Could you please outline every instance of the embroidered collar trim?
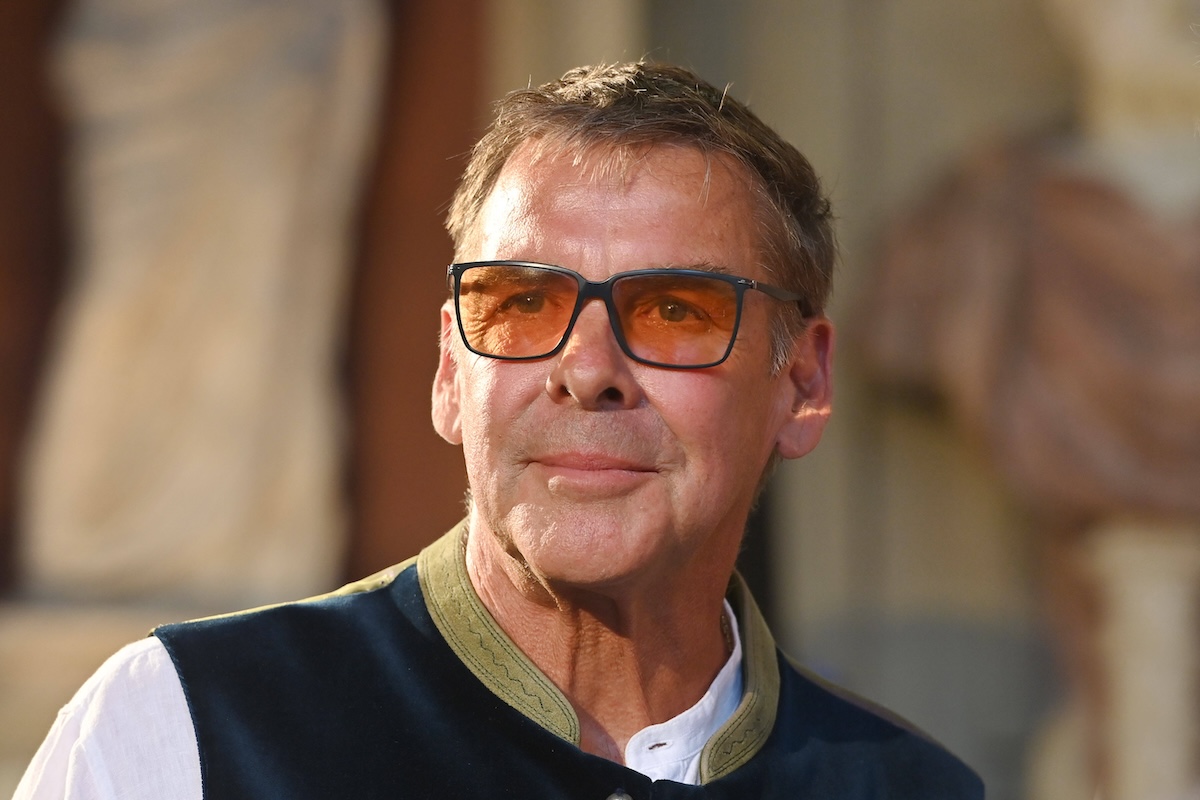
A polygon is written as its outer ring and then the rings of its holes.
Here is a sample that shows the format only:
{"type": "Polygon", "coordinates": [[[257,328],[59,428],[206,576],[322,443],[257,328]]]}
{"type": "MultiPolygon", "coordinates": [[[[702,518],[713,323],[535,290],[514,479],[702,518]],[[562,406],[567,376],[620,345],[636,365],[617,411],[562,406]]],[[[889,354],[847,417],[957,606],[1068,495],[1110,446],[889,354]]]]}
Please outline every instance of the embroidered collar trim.
{"type": "MultiPolygon", "coordinates": [[[[418,578],[427,607],[438,629],[457,656],[488,689],[530,719],[561,738],[579,746],[580,730],[577,714],[561,691],[528,659],[497,624],[478,597],[469,580],[465,562],[467,527],[466,519],[417,556],[418,578]]],[[[735,573],[726,596],[738,617],[744,653],[744,693],[740,704],[729,719],[707,743],[700,757],[700,781],[706,783],[727,775],[746,763],[762,748],[774,725],[779,694],[780,680],[774,639],[741,577],[735,573]]]]}

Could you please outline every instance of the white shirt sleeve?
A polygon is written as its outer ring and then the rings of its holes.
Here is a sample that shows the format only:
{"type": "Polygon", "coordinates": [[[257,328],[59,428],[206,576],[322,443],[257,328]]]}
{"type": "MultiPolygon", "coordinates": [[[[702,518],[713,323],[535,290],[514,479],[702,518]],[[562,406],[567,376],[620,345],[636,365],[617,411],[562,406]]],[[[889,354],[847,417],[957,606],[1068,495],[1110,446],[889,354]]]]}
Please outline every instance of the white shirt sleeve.
{"type": "Polygon", "coordinates": [[[198,800],[202,797],[198,747],[188,706],[172,661],[158,638],[150,637],[124,647],[104,663],[62,710],[18,785],[13,800],[143,800],[198,800]]]}

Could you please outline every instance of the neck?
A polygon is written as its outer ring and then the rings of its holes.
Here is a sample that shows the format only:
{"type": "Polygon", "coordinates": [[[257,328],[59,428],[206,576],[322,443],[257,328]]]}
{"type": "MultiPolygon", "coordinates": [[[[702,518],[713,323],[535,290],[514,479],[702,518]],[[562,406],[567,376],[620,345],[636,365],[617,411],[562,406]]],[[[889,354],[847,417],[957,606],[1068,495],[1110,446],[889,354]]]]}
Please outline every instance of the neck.
{"type": "Polygon", "coordinates": [[[733,565],[720,583],[676,580],[669,586],[622,586],[619,591],[596,591],[554,586],[532,574],[528,567],[500,550],[492,536],[473,530],[467,543],[467,569],[475,591],[500,626],[536,666],[563,692],[578,714],[583,750],[622,763],[627,741],[641,728],[668,720],[691,707],[704,695],[730,654],[723,619],[723,592],[733,565]]]}

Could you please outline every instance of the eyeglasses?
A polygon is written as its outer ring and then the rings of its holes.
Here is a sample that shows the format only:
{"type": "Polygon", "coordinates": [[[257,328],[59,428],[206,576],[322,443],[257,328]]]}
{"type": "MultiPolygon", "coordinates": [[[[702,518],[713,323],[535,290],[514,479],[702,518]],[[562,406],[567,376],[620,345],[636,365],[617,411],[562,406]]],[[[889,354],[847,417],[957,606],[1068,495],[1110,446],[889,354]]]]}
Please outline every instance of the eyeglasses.
{"type": "Polygon", "coordinates": [[[785,302],[800,302],[802,296],[754,280],[718,273],[689,269],[646,269],[618,273],[603,281],[589,281],[575,271],[557,266],[521,261],[485,261],[453,264],[448,269],[448,281],[452,281],[459,330],[468,349],[478,355],[505,360],[529,360],[550,357],[563,348],[585,303],[594,298],[603,300],[616,341],[627,356],[637,362],[651,366],[700,369],[721,364],[731,353],[739,325],[745,291],[753,289],[785,302]]]}

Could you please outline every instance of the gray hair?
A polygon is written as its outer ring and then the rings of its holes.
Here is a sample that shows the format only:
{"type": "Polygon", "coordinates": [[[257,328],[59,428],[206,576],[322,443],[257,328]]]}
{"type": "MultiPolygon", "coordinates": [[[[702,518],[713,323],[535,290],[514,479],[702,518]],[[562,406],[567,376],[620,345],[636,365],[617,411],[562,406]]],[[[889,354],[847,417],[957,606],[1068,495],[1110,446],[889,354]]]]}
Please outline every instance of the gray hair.
{"type": "Polygon", "coordinates": [[[706,155],[723,154],[742,166],[759,189],[763,263],[775,282],[803,298],[776,318],[772,334],[774,371],[782,367],[807,318],[822,313],[830,295],[837,248],[830,203],[810,162],[741,103],[684,68],[644,61],[573,69],[555,82],[510,93],[497,103],[494,121],[474,148],[451,204],[446,225],[459,253],[468,246],[483,205],[508,159],[523,143],[533,140],[552,142],[564,152],[607,151],[620,158],[663,143],[696,148],[706,155]]]}

